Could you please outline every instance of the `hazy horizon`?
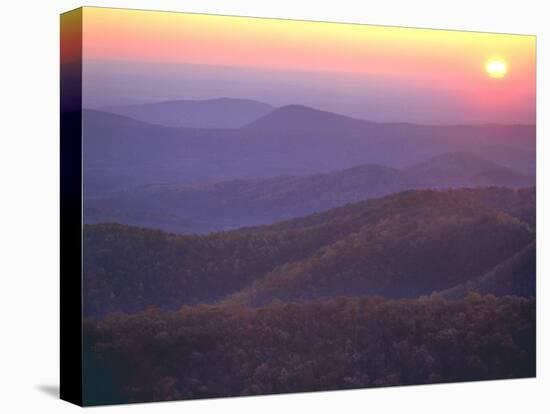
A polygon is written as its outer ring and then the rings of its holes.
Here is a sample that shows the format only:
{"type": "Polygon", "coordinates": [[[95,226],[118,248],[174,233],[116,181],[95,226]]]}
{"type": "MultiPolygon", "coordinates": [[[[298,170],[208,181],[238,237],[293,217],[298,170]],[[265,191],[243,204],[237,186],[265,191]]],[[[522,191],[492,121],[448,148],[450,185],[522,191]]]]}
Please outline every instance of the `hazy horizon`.
{"type": "Polygon", "coordinates": [[[536,45],[534,36],[345,24],[176,13],[163,13],[128,10],[86,8],[83,36],[83,81],[85,106],[96,108],[126,104],[183,99],[201,100],[225,97],[257,100],[277,107],[289,104],[299,104],[363,119],[381,122],[403,122],[429,124],[481,124],[488,123],[535,124],[536,45]]]}
{"type": "Polygon", "coordinates": [[[113,106],[163,102],[177,100],[206,100],[223,98],[255,100],[277,107],[295,104],[375,122],[401,122],[434,125],[475,124],[535,124],[535,110],[531,96],[524,96],[519,107],[502,106],[486,109],[475,106],[449,89],[376,75],[372,76],[333,72],[311,72],[299,70],[276,70],[195,64],[177,64],[123,61],[116,60],[84,60],[83,71],[84,107],[91,109],[103,109],[113,106]],[[430,98],[418,101],[418,95],[430,98]]]}

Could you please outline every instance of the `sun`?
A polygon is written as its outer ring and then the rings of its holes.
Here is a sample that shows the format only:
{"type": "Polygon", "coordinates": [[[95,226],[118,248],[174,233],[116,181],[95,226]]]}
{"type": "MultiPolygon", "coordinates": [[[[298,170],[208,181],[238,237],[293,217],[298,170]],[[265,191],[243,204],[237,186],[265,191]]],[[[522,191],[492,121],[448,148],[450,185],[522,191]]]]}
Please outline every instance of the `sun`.
{"type": "Polygon", "coordinates": [[[486,64],[485,69],[488,75],[492,78],[503,78],[507,73],[507,66],[506,62],[501,59],[490,59],[486,64]]]}

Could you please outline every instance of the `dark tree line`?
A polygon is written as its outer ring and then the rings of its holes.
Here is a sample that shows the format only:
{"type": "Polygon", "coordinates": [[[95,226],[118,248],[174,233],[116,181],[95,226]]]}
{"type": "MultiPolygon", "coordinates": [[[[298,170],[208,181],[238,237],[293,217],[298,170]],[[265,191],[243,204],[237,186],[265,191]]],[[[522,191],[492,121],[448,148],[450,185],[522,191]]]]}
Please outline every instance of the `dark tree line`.
{"type": "Polygon", "coordinates": [[[535,299],[471,295],[460,301],[448,301],[436,294],[421,300],[387,300],[379,298],[349,298],[293,304],[274,303],[261,309],[238,306],[184,305],[179,311],[170,312],[152,308],[135,315],[112,314],[102,320],[90,320],[85,323],[85,343],[94,360],[83,367],[86,374],[94,371],[85,378],[85,398],[92,403],[107,382],[116,388],[112,402],[131,402],[247,395],[462,381],[528,377],[535,375],[535,299]]]}

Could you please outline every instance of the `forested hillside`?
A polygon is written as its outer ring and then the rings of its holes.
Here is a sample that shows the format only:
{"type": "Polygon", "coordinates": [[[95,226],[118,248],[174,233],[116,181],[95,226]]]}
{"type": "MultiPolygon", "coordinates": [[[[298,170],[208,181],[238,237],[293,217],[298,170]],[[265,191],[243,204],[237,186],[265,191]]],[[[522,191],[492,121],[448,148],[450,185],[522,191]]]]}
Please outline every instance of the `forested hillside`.
{"type": "Polygon", "coordinates": [[[507,260],[501,263],[480,277],[446,290],[442,292],[443,296],[451,299],[462,298],[471,292],[475,292],[483,294],[490,293],[501,296],[508,295],[517,295],[527,297],[534,297],[536,293],[536,246],[534,241],[507,260]]]}
{"type": "Polygon", "coordinates": [[[112,381],[115,392],[109,402],[134,402],[344,389],[351,388],[527,377],[535,376],[535,299],[501,298],[472,294],[462,301],[452,302],[435,295],[431,299],[389,301],[379,298],[339,298],[329,301],[300,304],[275,304],[257,309],[234,306],[185,306],[176,312],[163,312],[153,308],[133,316],[113,314],[101,321],[88,321],[85,326],[85,340],[97,355],[97,360],[84,366],[85,380],[84,398],[90,404],[101,402],[98,392],[112,381]]]}
{"type": "Polygon", "coordinates": [[[152,304],[167,309],[176,309],[183,304],[210,303],[220,301],[251,304],[255,306],[269,304],[272,300],[301,301],[317,298],[332,298],[338,295],[382,295],[395,298],[414,297],[446,289],[479,277],[511,257],[533,241],[535,236],[531,226],[508,213],[522,206],[516,193],[480,189],[449,191],[410,191],[373,200],[352,204],[317,214],[271,225],[201,236],[179,236],[155,230],[142,229],[113,224],[84,226],[84,311],[87,316],[100,316],[113,311],[137,312],[152,304]]]}
{"type": "Polygon", "coordinates": [[[317,298],[330,298],[336,295],[379,295],[392,298],[415,297],[461,283],[479,276],[508,258],[534,240],[534,235],[527,225],[508,215],[489,208],[474,200],[452,192],[416,191],[387,197],[353,215],[341,219],[345,223],[355,219],[362,222],[353,232],[334,243],[322,247],[313,255],[277,268],[238,293],[231,296],[228,300],[256,306],[266,305],[275,299],[285,301],[300,301],[317,298]]]}

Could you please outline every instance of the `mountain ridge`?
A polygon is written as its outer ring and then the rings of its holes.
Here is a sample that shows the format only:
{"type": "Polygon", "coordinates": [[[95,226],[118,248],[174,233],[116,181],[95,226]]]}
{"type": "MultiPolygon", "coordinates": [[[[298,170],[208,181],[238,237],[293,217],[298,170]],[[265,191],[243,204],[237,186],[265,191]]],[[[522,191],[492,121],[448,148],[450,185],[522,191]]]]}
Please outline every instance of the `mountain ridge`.
{"type": "Polygon", "coordinates": [[[420,163],[409,167],[404,170],[426,187],[455,187],[462,186],[467,187],[481,185],[500,185],[512,187],[522,187],[533,185],[535,181],[534,177],[526,175],[507,167],[502,166],[493,161],[487,160],[472,154],[461,151],[456,151],[438,155],[420,163]]]}
{"type": "Polygon", "coordinates": [[[307,129],[330,130],[335,130],[353,128],[364,128],[375,124],[373,122],[327,111],[317,109],[303,105],[291,104],[277,108],[260,118],[244,126],[243,129],[255,128],[262,129],[307,129]]]}
{"type": "Polygon", "coordinates": [[[364,164],[332,172],[301,176],[285,176],[251,179],[235,179],[215,183],[197,184],[188,186],[168,185],[149,186],[113,195],[108,198],[88,200],[85,210],[85,223],[96,223],[113,221],[131,225],[138,225],[185,233],[216,231],[273,222],[325,210],[343,205],[410,189],[505,186],[520,188],[534,184],[534,179],[469,154],[461,153],[457,159],[462,162],[451,165],[448,161],[449,156],[444,154],[404,170],[375,164],[364,164]],[[472,163],[478,165],[477,169],[472,168],[472,163]]]}

